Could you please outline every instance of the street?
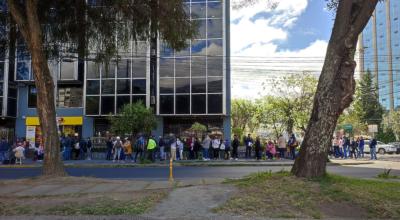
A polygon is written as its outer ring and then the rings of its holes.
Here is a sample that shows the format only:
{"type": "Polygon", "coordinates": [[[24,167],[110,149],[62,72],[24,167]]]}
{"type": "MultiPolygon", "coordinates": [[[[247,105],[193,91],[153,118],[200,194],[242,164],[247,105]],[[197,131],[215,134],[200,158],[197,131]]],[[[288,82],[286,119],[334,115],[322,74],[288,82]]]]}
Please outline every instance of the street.
{"type": "MultiPolygon", "coordinates": [[[[76,168],[68,167],[67,169],[68,175],[80,177],[91,177],[111,179],[123,179],[146,180],[151,180],[156,181],[167,180],[169,175],[169,167],[126,167],[116,168],[110,167],[106,168],[102,167],[88,167],[76,168]]],[[[219,179],[226,178],[239,178],[255,172],[269,171],[270,170],[274,172],[279,171],[283,169],[290,170],[290,166],[278,166],[236,167],[232,166],[224,167],[195,167],[181,166],[174,168],[173,172],[176,179],[180,179],[215,178],[219,179]]],[[[329,173],[352,177],[365,178],[373,178],[383,172],[384,168],[369,168],[353,166],[346,166],[332,165],[327,168],[329,173]]],[[[39,176],[41,172],[41,168],[0,168],[0,179],[10,179],[29,178],[39,176]]],[[[400,175],[400,170],[393,170],[391,174],[396,175],[400,175]]]]}

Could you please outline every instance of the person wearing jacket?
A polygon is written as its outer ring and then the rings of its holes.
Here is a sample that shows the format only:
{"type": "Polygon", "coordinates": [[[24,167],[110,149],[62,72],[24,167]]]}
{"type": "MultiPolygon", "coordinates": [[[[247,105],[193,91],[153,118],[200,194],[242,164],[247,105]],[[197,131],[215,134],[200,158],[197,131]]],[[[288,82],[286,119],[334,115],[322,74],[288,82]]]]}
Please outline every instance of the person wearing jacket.
{"type": "Polygon", "coordinates": [[[261,144],[260,137],[258,136],[256,137],[255,148],[255,152],[257,161],[261,159],[261,144]]]}
{"type": "Polygon", "coordinates": [[[211,141],[211,137],[210,139],[209,135],[206,135],[202,143],[203,155],[203,160],[205,161],[210,160],[209,153],[209,149],[211,141]]]}
{"type": "Polygon", "coordinates": [[[212,141],[213,155],[213,159],[217,160],[219,157],[220,140],[216,137],[214,137],[214,139],[212,141]]]}
{"type": "Polygon", "coordinates": [[[267,143],[266,148],[266,155],[268,159],[274,159],[274,155],[276,154],[276,149],[274,144],[270,139],[267,143]]]}
{"type": "Polygon", "coordinates": [[[282,136],[284,135],[280,135],[278,139],[278,145],[279,157],[281,160],[285,158],[286,145],[286,141],[284,137],[282,136]]]}
{"type": "Polygon", "coordinates": [[[288,142],[288,147],[289,145],[291,158],[293,160],[295,160],[296,154],[295,155],[296,151],[296,147],[298,146],[296,138],[294,134],[292,134],[288,142]]]}
{"type": "Polygon", "coordinates": [[[160,161],[164,161],[166,159],[165,154],[165,142],[162,136],[159,136],[159,140],[158,145],[160,149],[160,161]]]}
{"type": "Polygon", "coordinates": [[[240,145],[239,140],[237,135],[234,135],[234,140],[232,142],[232,157],[234,160],[238,160],[238,151],[239,145],[239,143],[240,145]]]}
{"type": "Polygon", "coordinates": [[[150,136],[149,141],[148,139],[147,147],[148,159],[153,162],[155,161],[155,159],[154,155],[157,145],[156,141],[155,141],[153,136],[150,136]]]}

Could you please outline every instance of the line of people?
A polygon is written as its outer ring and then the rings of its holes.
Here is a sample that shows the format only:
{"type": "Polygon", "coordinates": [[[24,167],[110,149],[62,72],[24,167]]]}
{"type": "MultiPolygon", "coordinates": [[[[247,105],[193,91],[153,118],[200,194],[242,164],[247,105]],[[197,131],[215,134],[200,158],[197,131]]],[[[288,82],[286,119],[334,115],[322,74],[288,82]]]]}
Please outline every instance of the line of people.
{"type": "MultiPolygon", "coordinates": [[[[365,145],[365,141],[362,135],[356,139],[354,138],[350,138],[345,135],[341,136],[337,135],[333,138],[332,142],[332,146],[330,150],[329,151],[329,156],[332,157],[345,159],[352,158],[356,159],[360,158],[364,158],[365,154],[364,151],[365,145]]],[[[377,160],[376,151],[377,141],[374,137],[370,142],[369,144],[370,150],[371,160],[377,160]]]]}

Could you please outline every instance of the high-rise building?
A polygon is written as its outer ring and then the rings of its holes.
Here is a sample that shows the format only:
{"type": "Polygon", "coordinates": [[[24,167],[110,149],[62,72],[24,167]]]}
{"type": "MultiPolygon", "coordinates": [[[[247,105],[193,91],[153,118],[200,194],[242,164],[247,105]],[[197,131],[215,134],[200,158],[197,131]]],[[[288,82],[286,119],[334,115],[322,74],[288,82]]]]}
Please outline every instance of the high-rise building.
{"type": "Polygon", "coordinates": [[[375,82],[378,88],[379,100],[382,105],[388,110],[399,108],[400,104],[400,18],[400,1],[396,0],[386,0],[378,3],[378,4],[369,22],[359,38],[359,44],[358,48],[360,61],[359,62],[359,70],[361,74],[365,73],[368,71],[373,75],[375,82]]]}
{"type": "MultiPolygon", "coordinates": [[[[230,6],[228,0],[184,0],[185,8],[191,19],[199,25],[199,35],[194,39],[188,41],[188,47],[181,51],[175,51],[168,47],[159,39],[152,42],[143,42],[131,43],[129,49],[120,52],[118,61],[111,60],[110,64],[97,63],[90,57],[83,59],[78,59],[76,55],[66,53],[57,61],[48,63],[55,82],[57,119],[60,131],[66,134],[79,133],[82,137],[105,136],[110,129],[109,116],[118,114],[121,108],[125,104],[141,101],[148,107],[153,107],[158,120],[158,125],[153,134],[157,136],[172,133],[179,135],[184,135],[193,123],[198,122],[206,125],[211,130],[223,133],[226,137],[230,137],[230,82],[229,37],[230,25],[229,10],[230,6]]],[[[10,137],[28,137],[39,141],[41,134],[36,107],[36,89],[34,83],[30,56],[23,42],[16,41],[14,49],[2,48],[0,52],[0,108],[2,117],[0,121],[0,132],[6,133],[10,137]]]]}

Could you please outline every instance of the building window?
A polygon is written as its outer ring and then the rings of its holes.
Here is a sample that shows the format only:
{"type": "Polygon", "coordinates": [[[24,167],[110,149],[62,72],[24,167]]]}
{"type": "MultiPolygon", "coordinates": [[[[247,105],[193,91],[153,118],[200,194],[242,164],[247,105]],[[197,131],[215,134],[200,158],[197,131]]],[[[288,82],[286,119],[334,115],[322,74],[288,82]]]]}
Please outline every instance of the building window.
{"type": "Polygon", "coordinates": [[[133,80],[132,82],[132,86],[133,94],[146,94],[146,80],[144,79],[140,79],[136,80],[133,80]]]}
{"type": "Polygon", "coordinates": [[[190,95],[177,95],[176,98],[176,114],[190,114],[190,95]]]}
{"type": "Polygon", "coordinates": [[[62,80],[76,80],[77,78],[78,64],[77,60],[71,59],[63,59],[61,63],[61,67],[59,79],[62,80]]]}
{"type": "Polygon", "coordinates": [[[222,103],[223,105],[222,94],[211,94],[209,95],[208,96],[208,113],[211,114],[221,114],[223,112],[222,103]]]}
{"type": "Polygon", "coordinates": [[[82,99],[83,89],[79,87],[59,87],[57,93],[57,107],[65,108],[82,107],[82,99]]]}
{"type": "Polygon", "coordinates": [[[86,114],[89,115],[99,115],[99,96],[87,96],[86,99],[86,114]]]}
{"type": "Polygon", "coordinates": [[[190,78],[176,78],[175,81],[176,93],[190,93],[190,78]]]}
{"type": "Polygon", "coordinates": [[[33,86],[29,86],[28,89],[28,108],[36,108],[37,106],[36,101],[37,103],[37,91],[36,87],[33,86]]]}
{"type": "Polygon", "coordinates": [[[104,115],[114,114],[114,108],[115,104],[114,103],[115,97],[113,96],[102,96],[101,99],[101,114],[104,115]]]}
{"type": "Polygon", "coordinates": [[[160,113],[163,114],[174,114],[174,96],[172,95],[161,95],[160,98],[160,113]]]}
{"type": "Polygon", "coordinates": [[[130,104],[130,96],[117,96],[117,113],[120,113],[124,105],[130,104]]]}
{"type": "Polygon", "coordinates": [[[86,75],[87,79],[96,79],[100,78],[100,65],[97,63],[92,61],[88,61],[87,64],[87,73],[86,75]]]}
{"type": "Polygon", "coordinates": [[[192,95],[192,114],[206,114],[206,95],[192,95]]]}

